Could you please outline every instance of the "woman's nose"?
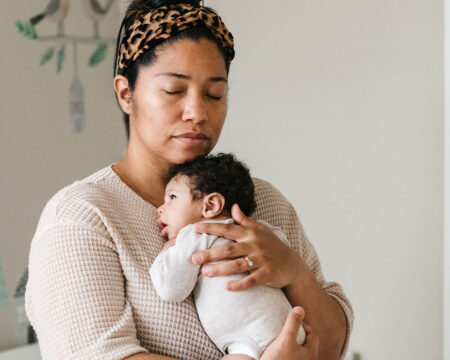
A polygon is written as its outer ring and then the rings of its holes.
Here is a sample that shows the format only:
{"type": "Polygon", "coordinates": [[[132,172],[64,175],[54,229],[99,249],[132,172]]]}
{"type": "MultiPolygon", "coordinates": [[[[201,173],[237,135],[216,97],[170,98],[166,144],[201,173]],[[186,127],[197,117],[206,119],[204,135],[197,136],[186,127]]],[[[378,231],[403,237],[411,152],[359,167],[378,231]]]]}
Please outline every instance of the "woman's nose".
{"type": "Polygon", "coordinates": [[[207,113],[205,101],[203,98],[202,94],[194,94],[187,98],[184,109],[183,113],[183,117],[182,117],[184,121],[191,121],[194,123],[201,123],[207,120],[207,113]]]}

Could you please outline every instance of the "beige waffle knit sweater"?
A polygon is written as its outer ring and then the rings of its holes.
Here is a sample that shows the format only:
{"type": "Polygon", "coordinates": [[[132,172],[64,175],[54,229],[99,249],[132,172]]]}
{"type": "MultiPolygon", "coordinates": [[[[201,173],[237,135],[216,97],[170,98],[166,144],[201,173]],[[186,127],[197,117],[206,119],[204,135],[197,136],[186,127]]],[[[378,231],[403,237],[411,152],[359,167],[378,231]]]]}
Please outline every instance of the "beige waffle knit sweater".
{"type": "MultiPolygon", "coordinates": [[[[146,351],[179,359],[194,360],[220,359],[222,355],[205,333],[201,325],[191,296],[181,303],[165,302],[157,295],[147,271],[165,243],[157,224],[158,213],[156,208],[132,191],[109,166],[61,190],[48,202],[44,209],[31,245],[29,264],[29,279],[26,292],[26,311],[37,334],[43,359],[122,359],[135,353],[146,351]]],[[[278,190],[265,181],[255,179],[257,209],[253,217],[264,220],[283,229],[294,249],[300,253],[326,292],[340,304],[347,318],[347,346],[353,323],[353,314],[351,306],[338,283],[324,281],[316,252],[304,233],[293,207],[278,190]]]]}

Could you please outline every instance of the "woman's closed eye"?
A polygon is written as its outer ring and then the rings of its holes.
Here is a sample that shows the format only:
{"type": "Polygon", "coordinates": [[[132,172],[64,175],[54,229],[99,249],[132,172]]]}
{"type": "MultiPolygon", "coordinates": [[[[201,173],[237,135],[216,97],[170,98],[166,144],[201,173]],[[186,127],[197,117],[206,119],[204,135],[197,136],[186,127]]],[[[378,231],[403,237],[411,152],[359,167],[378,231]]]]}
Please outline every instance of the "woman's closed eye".
{"type": "Polygon", "coordinates": [[[179,90],[181,91],[171,91],[163,90],[166,94],[173,95],[181,94],[183,91],[179,90]]]}
{"type": "MultiPolygon", "coordinates": [[[[173,91],[163,90],[166,94],[171,95],[179,95],[183,93],[185,91],[181,90],[177,91],[173,91]]],[[[210,94],[206,94],[206,96],[214,100],[221,100],[222,98],[222,96],[217,96],[210,94]]]]}
{"type": "Polygon", "coordinates": [[[222,96],[219,96],[207,95],[208,97],[215,100],[219,100],[222,99],[222,96]]]}

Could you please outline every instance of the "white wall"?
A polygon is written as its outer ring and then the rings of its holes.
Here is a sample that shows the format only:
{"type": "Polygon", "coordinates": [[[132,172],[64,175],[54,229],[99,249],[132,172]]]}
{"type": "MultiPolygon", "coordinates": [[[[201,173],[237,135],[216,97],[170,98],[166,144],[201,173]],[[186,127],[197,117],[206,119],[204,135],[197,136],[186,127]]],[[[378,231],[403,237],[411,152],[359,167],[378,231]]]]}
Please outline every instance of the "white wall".
{"type": "MultiPolygon", "coordinates": [[[[327,1],[207,0],[206,4],[218,10],[235,36],[237,57],[232,66],[230,86],[230,110],[221,141],[216,150],[233,151],[250,165],[254,175],[270,180],[294,203],[312,242],[318,250],[327,279],[339,281],[352,301],[356,317],[351,347],[361,352],[363,360],[440,359],[442,355],[442,215],[443,47],[442,1],[429,0],[327,1]]],[[[1,189],[0,225],[2,229],[0,252],[9,292],[13,291],[26,262],[29,245],[42,207],[57,189],[119,158],[125,143],[124,134],[112,91],[111,72],[112,53],[98,70],[81,67],[82,79],[86,88],[87,128],[83,134],[75,136],[68,132],[67,90],[72,76],[70,55],[62,74],[56,77],[53,65],[40,68],[38,62],[44,47],[23,40],[12,26],[14,20],[38,13],[46,1],[5,1],[0,12],[0,40],[5,49],[14,49],[14,55],[0,57],[2,75],[0,117],[1,189]]],[[[12,345],[12,332],[4,330],[4,324],[12,324],[12,308],[0,311],[0,349],[12,345]]],[[[68,29],[88,33],[91,25],[83,17],[68,21],[68,29]]],[[[115,33],[117,23],[112,15],[102,27],[115,33]]],[[[91,47],[80,51],[80,59],[88,59],[91,47]]],[[[80,2],[72,2],[73,11],[80,13],[80,2]]],[[[42,25],[42,29],[51,30],[51,25],[42,25]]]]}
{"type": "MultiPolygon", "coordinates": [[[[87,67],[89,56],[95,50],[95,45],[79,45],[79,73],[85,89],[86,123],[85,131],[78,135],[70,133],[68,92],[73,75],[72,46],[67,47],[67,57],[62,71],[58,76],[54,59],[42,68],[39,65],[41,55],[49,44],[33,43],[24,38],[17,32],[14,23],[17,19],[26,20],[42,11],[47,6],[48,0],[28,1],[2,1],[0,15],[0,42],[2,49],[0,60],[1,75],[0,90],[0,173],[0,255],[9,295],[9,307],[0,311],[0,350],[14,346],[14,315],[13,296],[14,290],[27,264],[29,247],[40,214],[46,202],[59,189],[118,159],[125,146],[125,135],[120,114],[116,106],[112,84],[113,51],[110,47],[106,60],[97,69],[87,67]]],[[[71,7],[66,26],[67,34],[91,35],[92,25],[82,12],[81,1],[71,1],[71,7]]],[[[100,27],[101,34],[114,37],[118,28],[118,6],[116,5],[100,27]]],[[[53,23],[43,22],[35,27],[41,35],[55,33],[57,27],[53,23]]]]}
{"type": "MultiPolygon", "coordinates": [[[[444,78],[444,115],[445,119],[444,150],[444,184],[445,188],[444,193],[444,257],[444,279],[443,283],[444,291],[444,307],[443,322],[444,324],[443,339],[450,339],[450,74],[449,70],[450,66],[450,2],[447,0],[444,3],[445,12],[444,19],[444,78]]],[[[444,359],[450,360],[450,341],[444,341],[444,359]]]]}
{"type": "Polygon", "coordinates": [[[234,151],[249,163],[254,174],[271,181],[293,202],[312,241],[318,250],[327,279],[340,281],[354,306],[356,318],[351,347],[360,352],[363,360],[442,359],[442,354],[443,148],[443,2],[426,0],[327,1],[207,0],[206,4],[218,10],[235,36],[237,56],[232,66],[230,92],[230,109],[225,129],[217,150],[234,151]]]}

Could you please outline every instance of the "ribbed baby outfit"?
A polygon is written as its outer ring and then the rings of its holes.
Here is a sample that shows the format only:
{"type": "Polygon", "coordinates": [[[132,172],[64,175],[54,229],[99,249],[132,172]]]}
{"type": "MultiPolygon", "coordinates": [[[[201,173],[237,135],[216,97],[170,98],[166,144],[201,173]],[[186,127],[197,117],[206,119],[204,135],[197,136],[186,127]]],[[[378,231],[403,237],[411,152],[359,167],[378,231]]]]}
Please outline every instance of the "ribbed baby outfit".
{"type": "MultiPolygon", "coordinates": [[[[31,244],[29,263],[29,279],[26,291],[26,310],[31,322],[37,333],[43,359],[121,359],[139,352],[149,352],[179,359],[194,360],[217,360],[223,356],[203,330],[191,296],[181,303],[168,302],[161,299],[153,287],[148,271],[165,243],[157,224],[158,214],[157,209],[138,195],[124,183],[112,169],[110,165],[88,177],[64,188],[52,197],[44,208],[31,244]]],[[[313,246],[306,237],[293,207],[278,190],[265,181],[254,179],[257,205],[253,218],[262,219],[282,229],[295,250],[302,256],[324,290],[343,308],[347,321],[346,348],[350,335],[353,322],[352,308],[340,285],[334,282],[326,282],[323,277],[319,260],[313,246]]]]}
{"type": "MultiPolygon", "coordinates": [[[[153,284],[158,294],[165,300],[178,302],[183,300],[193,291],[194,299],[198,315],[204,329],[209,337],[224,354],[244,354],[258,360],[266,348],[280,333],[288,315],[292,308],[282,289],[265,286],[257,286],[244,291],[227,291],[226,286],[227,281],[243,279],[249,272],[227,276],[213,277],[206,277],[200,272],[201,266],[191,262],[191,256],[195,252],[222,246],[234,242],[226,238],[204,233],[200,234],[195,231],[193,224],[189,224],[179,231],[174,245],[158,255],[150,269],[150,273],[153,284]]],[[[258,221],[273,231],[281,241],[290,246],[285,234],[280,229],[259,219],[258,221]]],[[[297,337],[297,343],[303,344],[305,340],[305,331],[301,325],[297,337]]],[[[231,218],[223,220],[207,220],[203,222],[233,224],[234,220],[231,218]]],[[[224,262],[220,261],[212,264],[224,262]]]]}

